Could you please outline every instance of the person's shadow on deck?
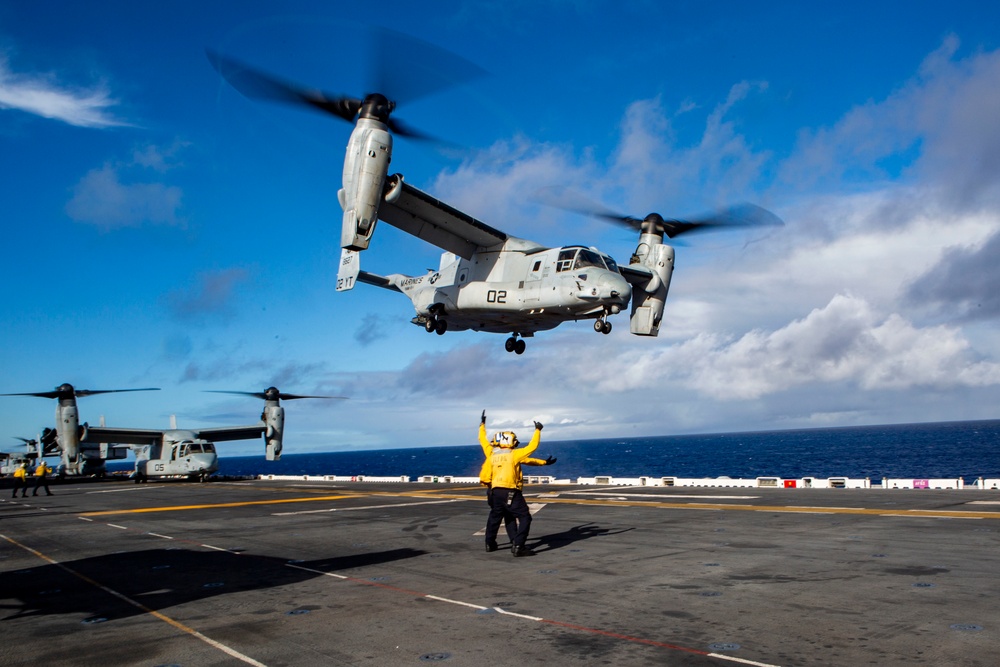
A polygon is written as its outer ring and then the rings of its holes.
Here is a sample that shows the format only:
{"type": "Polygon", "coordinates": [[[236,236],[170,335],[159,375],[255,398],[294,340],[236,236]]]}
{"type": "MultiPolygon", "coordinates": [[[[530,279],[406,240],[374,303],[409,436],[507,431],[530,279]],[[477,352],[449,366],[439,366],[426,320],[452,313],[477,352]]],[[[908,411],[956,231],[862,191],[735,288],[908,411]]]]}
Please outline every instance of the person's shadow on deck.
{"type": "Polygon", "coordinates": [[[614,530],[600,527],[593,523],[588,523],[573,527],[564,532],[529,538],[530,549],[536,553],[561,548],[582,540],[609,535],[614,535],[633,530],[633,527],[614,530]]]}

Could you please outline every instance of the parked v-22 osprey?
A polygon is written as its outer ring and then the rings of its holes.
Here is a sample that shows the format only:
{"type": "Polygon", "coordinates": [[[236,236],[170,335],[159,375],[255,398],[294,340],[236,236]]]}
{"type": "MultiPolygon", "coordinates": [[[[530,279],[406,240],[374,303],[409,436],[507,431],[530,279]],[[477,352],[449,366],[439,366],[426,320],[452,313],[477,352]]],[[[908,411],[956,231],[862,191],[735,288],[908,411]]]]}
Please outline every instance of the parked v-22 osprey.
{"type": "Polygon", "coordinates": [[[412,321],[433,333],[470,330],[509,334],[505,347],[508,352],[524,353],[525,338],[568,321],[593,319],[595,332],[611,333],[609,317],[631,306],[630,332],[637,335],[657,337],[674,268],[675,249],[663,241],[693,230],[728,225],[782,224],[776,216],[756,206],[745,205],[697,220],[672,220],[653,213],[641,219],[599,211],[587,211],[639,230],[639,243],[627,265],[618,265],[611,256],[595,248],[574,245],[552,248],[502,232],[408,184],[401,174],[388,175],[393,146],[393,134],[424,138],[390,117],[397,105],[381,91],[358,98],[326,94],[280,80],[210,52],[211,63],[238,90],[246,95],[309,106],[355,124],[348,143],[338,198],[343,211],[341,226],[342,253],[336,291],[351,290],[358,281],[403,293],[410,299],[417,314],[412,321]],[[382,276],[360,270],[360,252],[368,249],[379,219],[443,249],[439,267],[417,276],[397,274],[382,276]]]}
{"type": "Polygon", "coordinates": [[[284,410],[279,401],[306,398],[341,398],[320,396],[305,396],[282,393],[272,386],[263,392],[216,392],[253,396],[264,400],[264,408],[259,422],[247,425],[191,429],[178,429],[175,422],[170,429],[145,429],[87,425],[79,422],[76,398],[98,394],[132,391],[153,391],[157,389],[93,390],[79,390],[66,383],[49,392],[6,394],[2,396],[32,396],[57,399],[55,429],[45,429],[40,439],[44,454],[58,454],[61,460],[56,472],[61,476],[104,475],[106,460],[126,459],[128,449],[134,449],[136,461],[133,475],[137,484],[150,478],[180,476],[202,481],[219,469],[215,442],[264,438],[266,460],[279,461],[283,445],[284,410]]]}

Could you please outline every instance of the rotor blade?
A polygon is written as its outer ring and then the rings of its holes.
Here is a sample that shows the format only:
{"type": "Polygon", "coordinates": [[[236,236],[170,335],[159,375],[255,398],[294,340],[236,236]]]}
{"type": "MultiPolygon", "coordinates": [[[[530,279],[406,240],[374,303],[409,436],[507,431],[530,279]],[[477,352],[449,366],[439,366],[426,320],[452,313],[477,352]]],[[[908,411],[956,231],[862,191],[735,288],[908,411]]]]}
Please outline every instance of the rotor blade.
{"type": "Polygon", "coordinates": [[[376,45],[369,79],[374,87],[370,92],[382,93],[397,103],[406,103],[485,75],[486,71],[473,63],[445,49],[411,36],[384,28],[373,28],[371,42],[376,45]]]}
{"type": "Polygon", "coordinates": [[[665,234],[671,238],[679,234],[695,231],[710,231],[717,228],[784,226],[783,221],[775,214],[757,205],[744,203],[723,210],[711,215],[690,221],[674,220],[664,220],[663,225],[665,234]]]}
{"type": "Polygon", "coordinates": [[[207,57],[215,69],[238,91],[248,97],[308,106],[340,118],[349,122],[353,122],[361,107],[362,101],[352,97],[325,93],[317,90],[311,90],[264,73],[238,61],[221,55],[211,50],[206,50],[207,57]]]}
{"type": "Polygon", "coordinates": [[[542,204],[619,224],[623,224],[634,229],[640,229],[642,220],[634,217],[621,214],[591,199],[577,191],[563,186],[548,186],[538,190],[532,195],[533,199],[542,204]]]}
{"type": "Polygon", "coordinates": [[[302,395],[288,394],[282,393],[279,396],[281,400],[310,399],[326,399],[347,400],[347,397],[339,396],[302,395]]]}
{"type": "MultiPolygon", "coordinates": [[[[328,399],[347,400],[347,397],[339,396],[303,395],[289,394],[278,392],[277,398],[281,400],[291,400],[308,398],[311,399],[328,399]]],[[[203,390],[207,393],[216,393],[236,395],[249,396],[265,400],[269,397],[267,392],[252,392],[242,391],[220,390],[203,390]]]]}
{"type": "Polygon", "coordinates": [[[670,239],[682,234],[687,234],[721,228],[775,226],[783,226],[783,222],[779,217],[764,208],[748,203],[738,205],[693,219],[665,219],[658,214],[652,213],[642,219],[616,212],[578,193],[562,187],[549,187],[541,190],[535,194],[535,199],[544,204],[601,219],[642,231],[645,225],[658,227],[670,239]]]}
{"type": "MultiPolygon", "coordinates": [[[[141,388],[137,389],[99,390],[72,390],[72,396],[81,397],[106,393],[131,392],[138,391],[156,391],[160,388],[141,388]]],[[[70,395],[70,392],[57,389],[53,391],[0,394],[0,396],[30,396],[48,398],[59,398],[70,395]]]]}
{"type": "Polygon", "coordinates": [[[411,139],[426,141],[442,144],[447,143],[435,137],[411,128],[397,119],[391,118],[387,122],[389,129],[396,135],[405,137],[411,139]]]}
{"type": "Polygon", "coordinates": [[[105,390],[76,390],[74,394],[78,397],[82,397],[100,394],[109,393],[134,392],[141,391],[156,391],[161,390],[158,388],[140,388],[136,389],[127,389],[105,390]]]}

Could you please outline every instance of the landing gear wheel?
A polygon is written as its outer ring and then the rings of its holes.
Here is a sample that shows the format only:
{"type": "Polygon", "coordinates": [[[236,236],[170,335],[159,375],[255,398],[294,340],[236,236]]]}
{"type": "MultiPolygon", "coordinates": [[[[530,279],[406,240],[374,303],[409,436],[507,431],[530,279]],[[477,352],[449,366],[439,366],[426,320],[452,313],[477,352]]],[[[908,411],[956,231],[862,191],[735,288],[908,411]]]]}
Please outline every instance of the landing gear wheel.
{"type": "Polygon", "coordinates": [[[446,332],[447,328],[447,321],[438,319],[434,323],[434,330],[438,335],[442,335],[446,332]]]}
{"type": "Polygon", "coordinates": [[[603,321],[599,319],[594,321],[594,328],[595,332],[602,333],[603,331],[604,325],[604,321],[603,321]]]}
{"type": "Polygon", "coordinates": [[[523,354],[526,348],[526,344],[524,340],[515,340],[514,351],[518,355],[523,354]]]}
{"type": "Polygon", "coordinates": [[[516,338],[510,336],[505,342],[505,350],[508,352],[513,352],[516,347],[518,342],[516,338]]]}
{"type": "Polygon", "coordinates": [[[424,325],[426,332],[431,333],[435,331],[436,327],[435,320],[429,318],[425,320],[424,325]]]}
{"type": "Polygon", "coordinates": [[[605,321],[603,324],[601,332],[602,333],[606,335],[610,333],[612,329],[612,325],[610,321],[605,321]]]}

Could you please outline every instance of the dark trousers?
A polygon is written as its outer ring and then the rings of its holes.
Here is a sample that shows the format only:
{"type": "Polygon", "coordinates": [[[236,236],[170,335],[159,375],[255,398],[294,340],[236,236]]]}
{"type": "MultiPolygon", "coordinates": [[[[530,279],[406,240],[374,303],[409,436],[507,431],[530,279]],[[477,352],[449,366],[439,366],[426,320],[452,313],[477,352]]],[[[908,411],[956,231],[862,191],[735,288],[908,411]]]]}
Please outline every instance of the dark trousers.
{"type": "Polygon", "coordinates": [[[500,523],[508,517],[512,517],[516,522],[516,532],[513,539],[513,545],[517,547],[524,546],[530,530],[531,515],[521,490],[493,487],[490,491],[490,512],[486,527],[486,539],[487,545],[495,542],[500,523]]]}
{"type": "Polygon", "coordinates": [[[47,495],[52,495],[48,485],[47,476],[36,476],[35,481],[35,485],[33,495],[37,495],[39,490],[43,485],[47,495]]]}
{"type": "Polygon", "coordinates": [[[16,497],[19,489],[22,491],[22,496],[26,496],[27,482],[20,478],[14,477],[14,483],[12,497],[16,497]]]}
{"type": "MultiPolygon", "coordinates": [[[[503,518],[504,528],[510,542],[513,544],[516,533],[516,521],[513,515],[505,515],[503,518]]],[[[491,493],[491,487],[488,485],[486,490],[488,505],[491,511],[493,507],[493,501],[491,493]]],[[[488,544],[495,542],[495,534],[493,542],[487,540],[488,544]]]]}

